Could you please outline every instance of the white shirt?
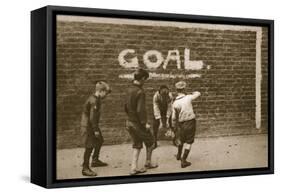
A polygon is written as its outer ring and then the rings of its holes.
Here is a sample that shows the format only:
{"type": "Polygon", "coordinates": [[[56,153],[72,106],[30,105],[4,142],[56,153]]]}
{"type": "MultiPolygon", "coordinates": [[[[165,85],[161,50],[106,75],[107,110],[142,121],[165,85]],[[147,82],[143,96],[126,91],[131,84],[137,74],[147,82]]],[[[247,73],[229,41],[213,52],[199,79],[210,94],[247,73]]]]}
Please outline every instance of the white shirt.
{"type": "Polygon", "coordinates": [[[172,126],[176,127],[175,126],[177,122],[182,122],[190,120],[195,118],[195,115],[193,110],[192,101],[199,97],[201,95],[200,92],[193,92],[191,95],[179,94],[176,98],[172,106],[172,126]]]}
{"type": "MultiPolygon", "coordinates": [[[[158,103],[162,101],[161,98],[162,98],[158,90],[154,95],[153,98],[153,111],[155,119],[160,119],[161,117],[161,110],[160,112],[161,108],[161,104],[158,103]]],[[[171,93],[169,91],[169,98],[167,102],[163,102],[161,103],[166,103],[167,107],[166,113],[165,113],[167,118],[170,118],[172,111],[172,105],[173,97],[171,93]]]]}

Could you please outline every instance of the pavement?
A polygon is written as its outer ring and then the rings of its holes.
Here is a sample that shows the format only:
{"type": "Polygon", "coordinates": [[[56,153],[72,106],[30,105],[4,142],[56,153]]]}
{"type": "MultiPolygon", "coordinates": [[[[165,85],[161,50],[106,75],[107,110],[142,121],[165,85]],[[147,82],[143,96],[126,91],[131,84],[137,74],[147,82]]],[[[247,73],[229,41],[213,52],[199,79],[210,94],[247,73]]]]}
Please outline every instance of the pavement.
{"type": "MultiPolygon", "coordinates": [[[[204,171],[213,170],[238,169],[246,168],[265,167],[267,166],[268,147],[267,134],[261,135],[248,135],[240,136],[220,137],[196,138],[189,155],[188,160],[193,164],[189,167],[185,168],[180,168],[180,162],[175,159],[175,155],[178,149],[169,141],[159,141],[160,146],[153,152],[153,161],[159,164],[159,168],[148,170],[145,174],[173,173],[178,172],[204,171]]],[[[93,168],[94,171],[98,173],[97,177],[120,176],[127,176],[129,173],[131,162],[132,148],[131,144],[121,144],[117,145],[106,145],[102,147],[100,158],[102,161],[106,162],[110,165],[106,167],[93,168]]],[[[57,179],[63,179],[86,178],[81,173],[84,148],[76,148],[74,149],[61,149],[57,150],[57,179]]],[[[143,166],[145,161],[145,149],[142,149],[141,155],[139,160],[140,166],[143,166]]]]}

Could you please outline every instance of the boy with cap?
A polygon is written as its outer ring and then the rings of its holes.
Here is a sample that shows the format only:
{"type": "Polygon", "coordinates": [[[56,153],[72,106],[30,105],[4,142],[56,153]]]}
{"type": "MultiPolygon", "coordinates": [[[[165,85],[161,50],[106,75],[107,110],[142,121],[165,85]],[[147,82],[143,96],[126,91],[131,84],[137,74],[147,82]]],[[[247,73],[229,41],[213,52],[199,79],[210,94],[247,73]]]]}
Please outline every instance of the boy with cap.
{"type": "Polygon", "coordinates": [[[99,123],[101,111],[101,103],[111,91],[109,86],[104,80],[96,82],[95,92],[89,97],[84,105],[83,110],[81,122],[81,134],[85,141],[85,151],[84,151],[82,175],[87,176],[94,176],[98,175],[89,167],[89,162],[91,154],[94,148],[94,153],[93,153],[91,166],[96,167],[107,166],[107,164],[99,160],[100,150],[104,140],[100,129],[99,127],[99,123]]]}
{"type": "Polygon", "coordinates": [[[131,170],[130,174],[135,175],[140,173],[144,173],[147,169],[156,168],[157,166],[151,162],[153,147],[154,149],[154,139],[150,131],[150,127],[147,122],[147,118],[145,96],[145,92],[143,88],[143,83],[149,78],[149,74],[146,70],[142,69],[138,69],[134,74],[134,78],[132,86],[128,89],[125,100],[125,111],[127,115],[126,128],[130,135],[133,143],[132,148],[133,146],[133,154],[132,159],[131,170]],[[145,168],[139,169],[138,166],[138,161],[141,150],[143,146],[143,142],[146,147],[146,159],[145,168]]]}
{"type": "Polygon", "coordinates": [[[183,168],[187,167],[191,165],[191,163],[187,161],[187,158],[191,148],[191,146],[194,141],[195,134],[196,128],[196,124],[195,115],[193,111],[192,102],[194,100],[200,96],[200,92],[194,92],[190,95],[186,95],[184,91],[187,84],[183,81],[179,81],[175,85],[177,92],[177,96],[172,106],[172,125],[177,131],[177,137],[179,141],[177,157],[177,160],[181,160],[181,167],[183,168]]]}
{"type": "Polygon", "coordinates": [[[157,90],[153,97],[153,113],[154,117],[153,121],[153,125],[154,145],[155,149],[157,146],[157,142],[158,130],[164,127],[168,129],[171,125],[171,119],[172,105],[173,97],[171,92],[169,92],[169,90],[168,86],[164,85],[161,85],[158,91],[157,90]]]}

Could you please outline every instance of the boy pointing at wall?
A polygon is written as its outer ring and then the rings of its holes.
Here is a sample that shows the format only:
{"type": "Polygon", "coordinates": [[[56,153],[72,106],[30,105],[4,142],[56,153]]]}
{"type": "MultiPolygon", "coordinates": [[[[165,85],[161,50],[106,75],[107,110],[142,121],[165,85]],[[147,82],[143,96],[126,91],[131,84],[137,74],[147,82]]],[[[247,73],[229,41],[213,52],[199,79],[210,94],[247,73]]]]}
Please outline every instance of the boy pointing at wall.
{"type": "Polygon", "coordinates": [[[172,109],[172,125],[176,130],[177,136],[179,141],[177,157],[177,160],[181,160],[181,167],[183,168],[187,167],[191,165],[191,163],[187,161],[187,158],[189,154],[192,145],[194,141],[196,126],[195,114],[194,114],[192,105],[192,101],[199,97],[201,95],[200,92],[193,92],[192,94],[188,95],[185,94],[186,83],[184,81],[180,81],[175,84],[175,85],[177,92],[177,96],[173,104],[172,109]]]}

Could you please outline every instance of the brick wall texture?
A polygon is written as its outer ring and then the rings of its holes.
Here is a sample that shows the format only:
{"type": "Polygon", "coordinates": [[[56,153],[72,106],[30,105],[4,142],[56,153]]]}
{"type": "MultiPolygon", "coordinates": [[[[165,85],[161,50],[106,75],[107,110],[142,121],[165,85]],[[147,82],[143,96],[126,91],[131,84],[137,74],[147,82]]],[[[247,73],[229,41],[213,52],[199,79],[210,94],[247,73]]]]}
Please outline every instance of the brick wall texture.
{"type": "MultiPolygon", "coordinates": [[[[146,68],[143,64],[143,54],[150,49],[160,51],[165,59],[169,50],[177,49],[180,53],[183,66],[184,58],[184,48],[190,49],[190,60],[201,60],[210,67],[197,71],[178,70],[174,62],[170,62],[165,71],[162,66],[150,72],[159,73],[182,74],[199,73],[201,77],[184,80],[188,83],[187,91],[200,91],[202,96],[194,102],[194,107],[197,117],[197,137],[204,137],[262,133],[267,133],[267,113],[268,54],[268,36],[266,27],[262,31],[262,50],[261,117],[261,130],[256,129],[255,122],[255,111],[256,105],[255,98],[255,90],[256,82],[255,78],[256,66],[256,31],[215,30],[196,28],[182,28],[162,26],[149,26],[114,24],[107,24],[87,22],[57,21],[57,59],[56,63],[57,85],[57,148],[64,148],[78,147],[83,145],[79,133],[79,129],[82,107],[85,101],[94,90],[94,82],[101,79],[107,80],[113,90],[104,103],[102,109],[101,127],[106,144],[117,144],[124,143],[130,140],[124,126],[126,117],[124,113],[123,100],[127,86],[131,84],[131,80],[118,78],[120,74],[132,73],[132,69],[127,69],[119,65],[118,58],[119,53],[125,49],[134,49],[136,53],[131,56],[138,56],[140,66],[146,68]]],[[[150,79],[144,87],[146,91],[147,109],[150,121],[152,117],[152,96],[161,84],[167,84],[174,93],[174,84],[180,79],[150,79]]]]}

